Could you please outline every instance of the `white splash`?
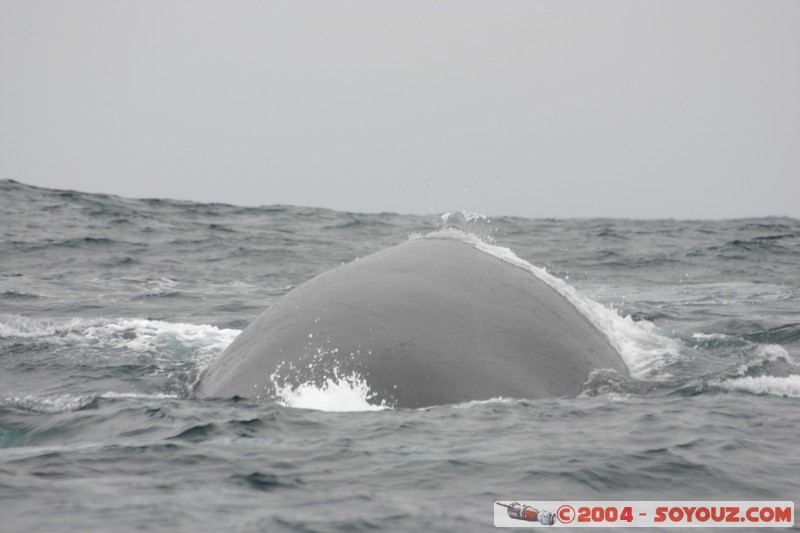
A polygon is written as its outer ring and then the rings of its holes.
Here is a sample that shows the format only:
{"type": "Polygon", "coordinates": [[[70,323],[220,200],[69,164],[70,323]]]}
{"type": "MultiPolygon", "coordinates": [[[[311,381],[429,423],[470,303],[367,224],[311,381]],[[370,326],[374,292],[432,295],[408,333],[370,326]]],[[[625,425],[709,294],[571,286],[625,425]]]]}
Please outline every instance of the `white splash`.
{"type": "Polygon", "coordinates": [[[464,217],[465,221],[468,223],[478,220],[488,220],[487,216],[483,214],[475,212],[463,211],[459,211],[457,212],[449,212],[443,213],[440,217],[441,222],[444,223],[447,221],[450,216],[456,213],[461,213],[464,217]]]}
{"type": "Polygon", "coordinates": [[[277,403],[290,407],[335,412],[348,412],[381,410],[391,408],[383,402],[379,405],[368,403],[374,396],[365,380],[357,374],[353,374],[344,377],[336,376],[327,379],[323,385],[319,387],[311,383],[304,383],[298,386],[286,385],[280,385],[273,381],[275,389],[277,403]]]}

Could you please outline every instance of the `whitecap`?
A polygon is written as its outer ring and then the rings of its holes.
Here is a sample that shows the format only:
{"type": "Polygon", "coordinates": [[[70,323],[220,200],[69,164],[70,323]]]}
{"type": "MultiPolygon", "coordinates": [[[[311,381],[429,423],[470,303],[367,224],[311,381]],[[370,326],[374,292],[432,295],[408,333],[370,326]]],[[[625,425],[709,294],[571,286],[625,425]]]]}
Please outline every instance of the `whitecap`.
{"type": "Polygon", "coordinates": [[[51,414],[81,410],[89,406],[96,400],[97,396],[93,395],[85,395],[63,394],[62,395],[44,396],[27,395],[25,396],[17,396],[0,399],[0,406],[5,407],[17,408],[33,412],[51,414]]]}
{"type": "Polygon", "coordinates": [[[800,398],[800,375],[791,375],[786,377],[764,376],[760,376],[754,377],[750,376],[716,381],[711,383],[711,385],[730,391],[738,391],[785,397],[800,398]]]}

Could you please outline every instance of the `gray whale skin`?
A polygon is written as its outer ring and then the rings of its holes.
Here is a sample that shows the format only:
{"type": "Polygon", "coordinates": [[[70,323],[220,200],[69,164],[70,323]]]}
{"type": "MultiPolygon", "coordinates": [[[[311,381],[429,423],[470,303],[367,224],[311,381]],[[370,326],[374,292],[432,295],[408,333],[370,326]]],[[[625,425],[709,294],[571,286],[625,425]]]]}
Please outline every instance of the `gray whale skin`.
{"type": "Polygon", "coordinates": [[[321,386],[330,377],[360,376],[370,388],[369,403],[412,408],[498,398],[532,399],[578,395],[590,372],[601,368],[629,374],[620,356],[603,335],[563,296],[530,272],[480,250],[464,240],[426,237],[408,241],[329,271],[291,290],[253,321],[203,375],[194,393],[197,398],[228,398],[275,399],[275,381],[291,387],[311,382],[321,386]]]}

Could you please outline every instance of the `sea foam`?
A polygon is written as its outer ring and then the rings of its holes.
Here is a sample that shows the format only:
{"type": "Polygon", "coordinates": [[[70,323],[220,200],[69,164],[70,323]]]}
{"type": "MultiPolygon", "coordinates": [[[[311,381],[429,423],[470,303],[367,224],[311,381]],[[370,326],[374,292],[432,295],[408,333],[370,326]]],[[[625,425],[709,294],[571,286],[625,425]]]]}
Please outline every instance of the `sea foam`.
{"type": "Polygon", "coordinates": [[[723,380],[718,380],[711,383],[714,386],[730,391],[749,392],[755,394],[762,394],[795,398],[800,398],[800,375],[792,375],[784,377],[766,376],[749,376],[723,380]]]}

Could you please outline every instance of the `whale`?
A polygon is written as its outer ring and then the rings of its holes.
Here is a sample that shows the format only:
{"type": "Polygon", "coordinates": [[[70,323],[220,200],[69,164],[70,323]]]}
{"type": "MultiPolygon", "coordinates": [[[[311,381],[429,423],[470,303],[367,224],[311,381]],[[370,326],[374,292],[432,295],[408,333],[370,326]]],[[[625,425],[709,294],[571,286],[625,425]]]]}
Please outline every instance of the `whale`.
{"type": "Polygon", "coordinates": [[[368,386],[367,402],[371,404],[401,408],[418,408],[500,398],[533,399],[578,396],[592,371],[606,369],[629,375],[621,356],[599,329],[561,293],[530,271],[491,253],[457,229],[449,228],[399,244],[338,267],[293,288],[252,321],[201,377],[193,394],[197,398],[241,398],[276,401],[276,390],[310,384],[323,388],[326,383],[355,380],[368,386]]]}

